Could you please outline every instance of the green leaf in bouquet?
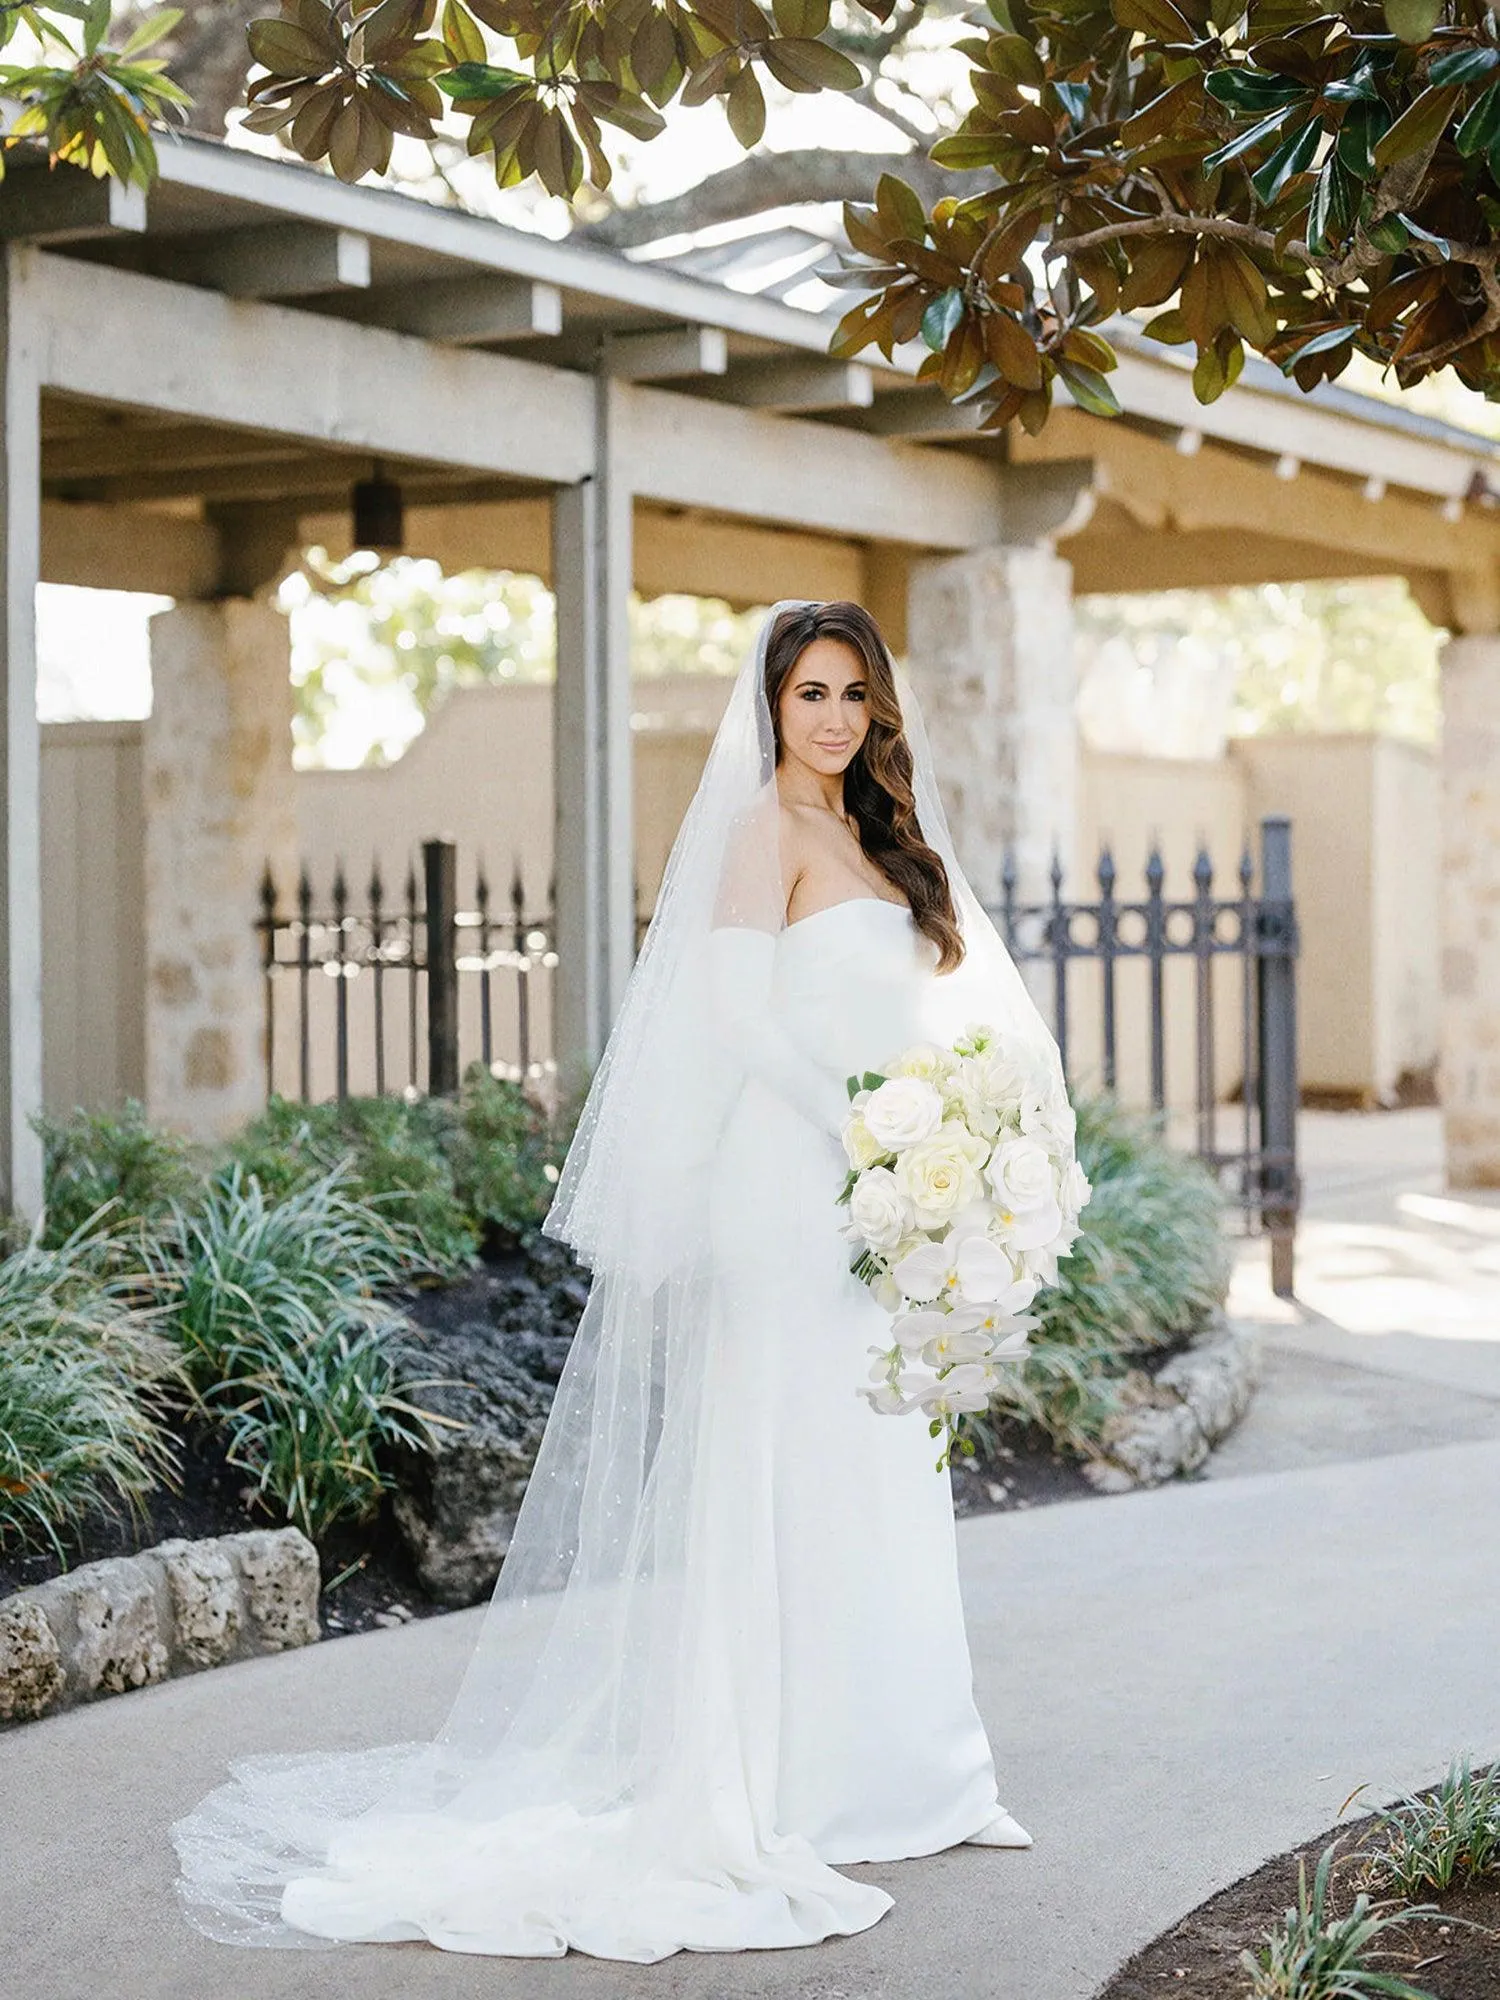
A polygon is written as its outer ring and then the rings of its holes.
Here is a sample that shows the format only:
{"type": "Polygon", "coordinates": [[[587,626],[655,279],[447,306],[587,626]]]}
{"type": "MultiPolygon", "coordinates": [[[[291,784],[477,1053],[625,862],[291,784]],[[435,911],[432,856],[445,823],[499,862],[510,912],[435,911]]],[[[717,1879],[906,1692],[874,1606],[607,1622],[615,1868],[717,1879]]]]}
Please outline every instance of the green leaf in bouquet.
{"type": "Polygon", "coordinates": [[[861,1087],[872,1091],[878,1089],[888,1080],[882,1073],[867,1070],[862,1079],[861,1087]]]}

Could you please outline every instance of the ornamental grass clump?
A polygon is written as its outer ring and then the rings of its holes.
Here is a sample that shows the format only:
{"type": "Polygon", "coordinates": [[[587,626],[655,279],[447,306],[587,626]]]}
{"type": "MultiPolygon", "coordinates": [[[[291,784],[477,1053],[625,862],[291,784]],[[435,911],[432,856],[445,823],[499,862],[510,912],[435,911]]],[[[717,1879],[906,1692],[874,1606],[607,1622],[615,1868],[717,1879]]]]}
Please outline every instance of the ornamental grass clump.
{"type": "Polygon", "coordinates": [[[1376,1815],[1380,1831],[1367,1854],[1374,1876],[1409,1897],[1425,1892],[1442,1893],[1500,1869],[1500,1765],[1475,1775],[1467,1758],[1452,1763],[1442,1783],[1430,1794],[1407,1795],[1376,1815]]]}
{"type": "Polygon", "coordinates": [[[140,1510],[148,1493],[174,1478],[176,1459],[165,1417],[179,1370],[175,1350],[132,1296],[139,1280],[108,1274],[118,1260],[107,1238],[80,1231],[53,1248],[37,1232],[0,1267],[0,1547],[48,1546],[65,1562],[65,1539],[93,1514],[140,1510]]]}
{"type": "Polygon", "coordinates": [[[1330,1881],[1336,1843],[1322,1853],[1309,1891],[1305,1862],[1299,1861],[1297,1904],[1286,1911],[1281,1923],[1265,1934],[1260,1950],[1241,1952],[1240,1963],[1249,1975],[1246,2000],[1374,2000],[1374,1996],[1387,1996],[1387,2000],[1435,2000],[1435,1995],[1373,1965],[1373,1957],[1390,1955],[1389,1934],[1408,1922],[1441,1915],[1434,1907],[1381,1908],[1365,1892],[1358,1895],[1347,1914],[1336,1917],[1331,1908],[1330,1881]]]}
{"type": "MultiPolygon", "coordinates": [[[[1039,1295],[1026,1363],[1006,1376],[990,1405],[992,1414],[1017,1417],[1042,1429],[1057,1447],[1079,1457],[1095,1456],[1131,1366],[1144,1355],[1199,1330],[1223,1302],[1228,1283],[1229,1257],[1220,1190],[1198,1160],[1170,1148],[1151,1117],[1124,1109],[1109,1097],[1077,1099],[1076,1156],[1093,1189],[1074,1248],[1059,1263],[1058,1281],[1039,1295]]],[[[986,1441],[983,1419],[972,1427],[982,1450],[986,1441]]]]}
{"type": "Polygon", "coordinates": [[[152,1287],[165,1325],[176,1339],[199,1405],[228,1434],[233,1462],[249,1474],[259,1493],[316,1541],[336,1521],[368,1517],[389,1483],[387,1455],[391,1447],[430,1445],[434,1420],[397,1393],[389,1340],[406,1322],[374,1292],[399,1281],[418,1255],[411,1234],[350,1193],[342,1168],[273,1199],[237,1163],[214,1178],[204,1199],[191,1208],[178,1205],[148,1251],[152,1287]]]}

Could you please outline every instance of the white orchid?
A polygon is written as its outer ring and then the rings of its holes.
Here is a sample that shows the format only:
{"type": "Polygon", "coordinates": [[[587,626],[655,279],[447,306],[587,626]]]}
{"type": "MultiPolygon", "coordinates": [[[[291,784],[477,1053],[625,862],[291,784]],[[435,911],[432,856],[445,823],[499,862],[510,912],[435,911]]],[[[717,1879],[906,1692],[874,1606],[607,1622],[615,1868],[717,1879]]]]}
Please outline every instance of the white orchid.
{"type": "Polygon", "coordinates": [[[884,1382],[878,1387],[860,1387],[857,1393],[869,1402],[873,1410],[882,1414],[904,1414],[915,1406],[898,1388],[888,1382],[884,1382]]]}
{"type": "Polygon", "coordinates": [[[899,1391],[930,1416],[945,1418],[983,1411],[988,1405],[993,1379],[991,1372],[979,1361],[958,1364],[936,1380],[918,1378],[906,1375],[899,1378],[899,1391]]]}
{"type": "Polygon", "coordinates": [[[926,1244],[903,1257],[894,1267],[891,1274],[907,1298],[924,1305],[942,1298],[945,1304],[985,1304],[1008,1297],[1016,1281],[1016,1268],[1008,1252],[986,1235],[970,1234],[926,1244]]]}

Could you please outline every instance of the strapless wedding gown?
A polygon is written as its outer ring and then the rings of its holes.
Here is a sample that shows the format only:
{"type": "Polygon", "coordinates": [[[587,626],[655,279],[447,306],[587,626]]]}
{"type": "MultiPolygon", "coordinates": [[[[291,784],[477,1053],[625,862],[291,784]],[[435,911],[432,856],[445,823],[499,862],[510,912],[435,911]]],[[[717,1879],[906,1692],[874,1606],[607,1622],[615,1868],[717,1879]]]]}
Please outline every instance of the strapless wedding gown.
{"type": "MultiPolygon", "coordinates": [[[[989,1745],[973,1700],[948,1479],[935,1470],[936,1446],[919,1418],[877,1416],[858,1395],[874,1344],[889,1344],[889,1317],[851,1273],[835,1200],[845,1170],[839,1141],[786,1090],[752,1072],[729,1113],[711,1175],[712,1303],[704,1325],[703,1414],[689,1497],[682,1654],[661,1704],[679,1719],[648,1792],[610,1811],[579,1814],[567,1800],[491,1818],[459,1806],[421,1815],[372,1812],[305,1846],[325,1863],[285,1882],[280,1916],[308,1938],[378,1941],[423,1938],[451,1950],[550,1956],[572,1947],[602,1957],[648,1962],[678,1951],[798,1946],[871,1926],[892,1904],[883,1889],[839,1875],[834,1865],[928,1855],[978,1834],[1000,1814],[989,1745]]],[[[771,1007],[777,1027],[828,1082],[885,1063],[913,1041],[933,1036],[934,953],[904,906],[860,897],[788,925],[774,940],[771,1007]]],[[[226,1868],[224,1822],[210,1816],[178,1841],[185,1865],[226,1868]]]]}

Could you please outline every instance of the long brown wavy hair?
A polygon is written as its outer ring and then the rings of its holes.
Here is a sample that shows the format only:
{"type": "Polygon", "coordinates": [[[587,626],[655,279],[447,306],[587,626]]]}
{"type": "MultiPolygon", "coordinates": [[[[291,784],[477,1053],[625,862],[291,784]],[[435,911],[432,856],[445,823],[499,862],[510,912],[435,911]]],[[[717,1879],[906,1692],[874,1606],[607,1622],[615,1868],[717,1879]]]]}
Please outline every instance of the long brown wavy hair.
{"type": "Polygon", "coordinates": [[[939,948],[938,970],[948,972],[960,965],[965,952],[944,862],[923,837],[916,810],[912,784],[913,760],[904,732],[891,655],[873,618],[861,605],[848,601],[831,601],[794,607],[781,614],[768,638],[765,665],[765,689],[775,734],[778,764],[782,753],[778,708],[783,686],[805,649],[819,637],[841,641],[855,652],[865,667],[869,724],[865,738],[844,773],[844,804],[855,823],[861,848],[906,897],[918,929],[939,948]]]}

